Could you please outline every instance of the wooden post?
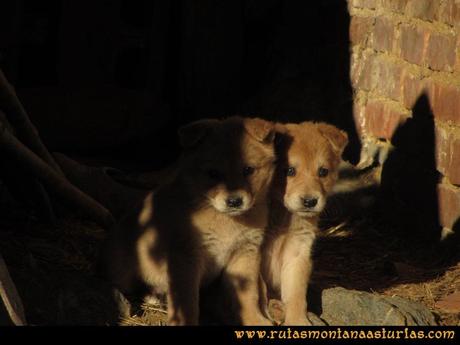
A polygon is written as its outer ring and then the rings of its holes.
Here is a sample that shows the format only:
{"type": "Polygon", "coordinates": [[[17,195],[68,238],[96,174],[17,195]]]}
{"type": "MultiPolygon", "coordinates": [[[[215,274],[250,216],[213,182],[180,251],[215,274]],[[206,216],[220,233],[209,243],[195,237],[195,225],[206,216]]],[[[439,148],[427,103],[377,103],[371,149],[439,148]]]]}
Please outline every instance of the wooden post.
{"type": "Polygon", "coordinates": [[[18,136],[25,144],[29,148],[46,162],[59,174],[64,177],[64,175],[60,168],[55,161],[42,142],[36,129],[30,120],[24,108],[20,102],[13,88],[9,83],[1,69],[0,71],[0,109],[4,111],[8,120],[16,131],[18,136]]]}
{"type": "Polygon", "coordinates": [[[107,227],[113,224],[114,220],[112,215],[106,208],[74,186],[64,177],[52,168],[37,155],[23,144],[8,131],[4,125],[0,121],[0,152],[5,153],[5,156],[13,161],[21,168],[33,174],[37,179],[48,191],[53,193],[62,200],[67,202],[71,205],[76,206],[101,225],[107,227]]]}
{"type": "Polygon", "coordinates": [[[19,326],[26,325],[26,320],[23,305],[19,295],[13,282],[10,276],[7,267],[0,253],[0,326],[9,325],[14,325],[19,326]]]}

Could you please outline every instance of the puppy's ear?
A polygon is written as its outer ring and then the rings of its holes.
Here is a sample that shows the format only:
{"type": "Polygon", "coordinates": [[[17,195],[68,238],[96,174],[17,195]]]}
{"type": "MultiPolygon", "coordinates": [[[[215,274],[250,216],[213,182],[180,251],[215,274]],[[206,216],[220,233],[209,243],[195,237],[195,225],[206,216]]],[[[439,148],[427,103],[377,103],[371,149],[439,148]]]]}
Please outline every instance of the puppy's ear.
{"type": "Polygon", "coordinates": [[[258,118],[248,118],[244,120],[244,126],[246,131],[253,137],[257,140],[264,143],[270,143],[274,141],[276,130],[275,132],[275,127],[274,123],[258,118]]]}
{"type": "Polygon", "coordinates": [[[204,119],[202,120],[196,121],[179,128],[178,132],[179,136],[180,143],[183,148],[189,148],[194,146],[198,144],[203,137],[214,127],[220,122],[213,119],[204,119]]]}
{"type": "Polygon", "coordinates": [[[292,140],[292,138],[290,138],[289,133],[285,125],[284,125],[280,123],[276,123],[274,127],[275,132],[274,143],[275,147],[279,149],[280,149],[287,146],[292,140]]]}
{"type": "Polygon", "coordinates": [[[337,155],[340,156],[342,155],[343,151],[348,143],[348,136],[346,132],[341,130],[334,126],[329,124],[323,123],[318,123],[317,126],[318,129],[325,138],[329,141],[337,155]]]}

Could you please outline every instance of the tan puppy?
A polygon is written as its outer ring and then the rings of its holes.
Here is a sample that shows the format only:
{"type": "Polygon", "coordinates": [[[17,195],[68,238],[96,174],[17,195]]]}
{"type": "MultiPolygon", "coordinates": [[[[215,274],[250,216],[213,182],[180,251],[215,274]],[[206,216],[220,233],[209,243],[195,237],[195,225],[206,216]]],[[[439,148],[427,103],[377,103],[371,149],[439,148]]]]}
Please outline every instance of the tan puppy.
{"type": "Polygon", "coordinates": [[[299,124],[276,125],[278,134],[277,147],[278,162],[271,195],[270,223],[262,249],[263,253],[262,270],[264,280],[267,284],[268,294],[281,299],[285,307],[285,325],[306,325],[310,324],[306,316],[306,293],[312,267],[311,256],[311,251],[316,235],[318,218],[326,203],[326,199],[338,177],[338,166],[341,160],[341,155],[348,141],[346,133],[328,124],[306,122],[299,124]]]}
{"type": "Polygon", "coordinates": [[[223,292],[234,297],[232,303],[239,316],[239,322],[246,325],[271,324],[263,315],[259,306],[260,247],[268,220],[268,210],[267,195],[275,168],[275,157],[273,145],[274,125],[261,119],[247,119],[233,117],[223,121],[211,120],[198,121],[181,128],[179,133],[184,152],[175,176],[167,183],[146,197],[143,203],[123,220],[109,236],[106,254],[109,277],[124,292],[134,291],[138,282],[147,287],[149,294],[161,298],[167,297],[169,325],[193,325],[198,323],[199,307],[199,289],[222,276],[223,292]]]}

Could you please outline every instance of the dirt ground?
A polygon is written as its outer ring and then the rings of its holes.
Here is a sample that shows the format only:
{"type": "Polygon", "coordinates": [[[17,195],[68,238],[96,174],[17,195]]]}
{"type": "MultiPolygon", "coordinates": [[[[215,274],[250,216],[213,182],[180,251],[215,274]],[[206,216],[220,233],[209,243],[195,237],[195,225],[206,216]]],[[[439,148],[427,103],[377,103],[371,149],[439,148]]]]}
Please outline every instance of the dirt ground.
{"type": "MultiPolygon", "coordinates": [[[[130,315],[119,318],[111,296],[111,288],[98,276],[97,263],[99,248],[105,237],[105,230],[76,216],[68,216],[54,225],[40,223],[32,214],[22,211],[17,207],[3,205],[0,211],[0,249],[23,301],[28,322],[33,325],[75,324],[82,325],[160,325],[165,323],[165,307],[143,304],[133,308],[130,315]]],[[[395,295],[421,302],[436,314],[441,325],[460,325],[460,314],[458,310],[440,307],[439,301],[451,294],[460,290],[460,257],[457,245],[437,245],[429,249],[415,240],[407,241],[385,230],[386,224],[381,223],[371,207],[352,216],[336,221],[341,217],[331,216],[330,225],[325,225],[317,242],[314,253],[315,266],[311,284],[320,289],[337,286],[388,295],[395,295]]]]}

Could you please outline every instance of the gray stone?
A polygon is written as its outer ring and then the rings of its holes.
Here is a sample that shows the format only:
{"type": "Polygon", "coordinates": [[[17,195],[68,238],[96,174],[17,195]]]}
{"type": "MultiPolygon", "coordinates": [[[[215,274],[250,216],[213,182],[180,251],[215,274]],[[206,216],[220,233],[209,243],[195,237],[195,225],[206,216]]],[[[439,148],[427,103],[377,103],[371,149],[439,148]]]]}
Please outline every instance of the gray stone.
{"type": "Polygon", "coordinates": [[[328,325],[315,314],[311,312],[308,312],[307,315],[308,320],[312,323],[313,326],[325,326],[328,325]]]}
{"type": "Polygon", "coordinates": [[[338,326],[349,325],[372,326],[370,325],[391,326],[437,325],[434,314],[426,307],[419,303],[415,302],[399,297],[393,297],[352,290],[349,290],[339,287],[327,289],[322,291],[320,304],[321,308],[320,318],[329,325],[338,326]]]}

